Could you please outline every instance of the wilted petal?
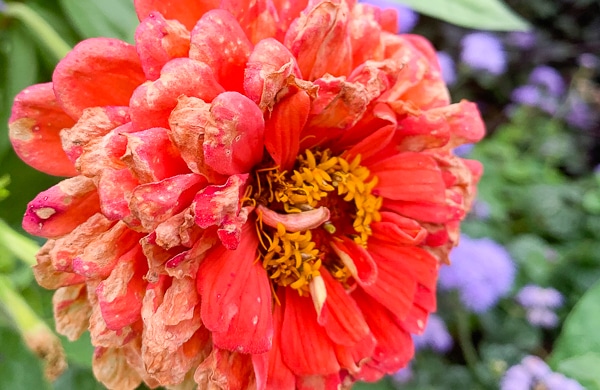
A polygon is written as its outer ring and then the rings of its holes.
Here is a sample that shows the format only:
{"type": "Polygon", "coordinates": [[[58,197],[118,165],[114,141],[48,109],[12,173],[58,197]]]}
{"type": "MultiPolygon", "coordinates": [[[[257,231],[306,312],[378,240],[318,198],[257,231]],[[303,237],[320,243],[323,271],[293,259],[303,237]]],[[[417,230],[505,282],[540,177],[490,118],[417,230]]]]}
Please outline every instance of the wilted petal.
{"type": "Polygon", "coordinates": [[[55,240],[48,240],[36,255],[37,264],[33,266],[34,275],[39,285],[47,289],[57,289],[60,287],[70,286],[76,284],[82,284],[86,279],[82,276],[74,273],[61,271],[57,270],[52,263],[52,260],[49,252],[55,245],[55,240]]]}
{"type": "Polygon", "coordinates": [[[121,349],[111,348],[97,347],[94,352],[92,363],[92,367],[95,377],[109,389],[132,390],[136,388],[141,383],[141,379],[137,373],[130,368],[121,349]]]}
{"type": "Polygon", "coordinates": [[[162,67],[169,61],[174,58],[184,57],[188,55],[190,44],[190,32],[178,20],[166,20],[160,12],[150,12],[146,18],[142,20],[135,33],[136,49],[141,61],[143,70],[148,80],[155,80],[159,77],[162,67]]]}
{"type": "Polygon", "coordinates": [[[142,130],[157,127],[168,128],[170,113],[176,106],[181,95],[196,97],[209,102],[224,90],[218,83],[212,70],[207,64],[187,58],[175,58],[163,66],[159,77],[156,81],[143,83],[133,93],[130,103],[132,124],[135,130],[142,130]]]}
{"type": "Polygon", "coordinates": [[[199,365],[194,374],[194,379],[200,389],[249,389],[256,388],[253,373],[253,367],[250,355],[224,350],[217,348],[213,348],[211,354],[199,365]]]}
{"type": "Polygon", "coordinates": [[[134,190],[139,184],[138,180],[134,177],[129,169],[125,168],[117,170],[111,169],[104,170],[101,175],[98,185],[98,191],[100,198],[102,212],[109,220],[125,220],[132,227],[139,225],[139,221],[135,220],[131,215],[131,211],[129,208],[129,202],[132,196],[134,190]]]}
{"type": "Polygon", "coordinates": [[[224,10],[214,10],[205,14],[198,22],[192,31],[191,36],[190,58],[206,64],[211,68],[217,80],[226,90],[242,92],[245,66],[253,46],[248,39],[237,21],[232,14],[224,10]]]}
{"type": "Polygon", "coordinates": [[[88,327],[91,310],[91,306],[87,299],[86,284],[78,284],[76,285],[62,287],[56,290],[53,297],[54,318],[57,332],[65,336],[72,341],[77,340],[88,327]]]}
{"type": "Polygon", "coordinates": [[[53,74],[53,80],[54,90],[58,101],[64,111],[74,119],[79,119],[85,108],[103,106],[126,106],[135,88],[146,80],[135,47],[120,40],[108,38],[92,38],[83,41],[75,46],[73,50],[62,60],[58,64],[53,74]]]}
{"type": "Polygon", "coordinates": [[[67,234],[94,214],[99,211],[99,200],[97,191],[91,179],[82,176],[78,176],[63,181],[41,193],[29,203],[23,221],[23,229],[32,234],[48,238],[56,238],[67,234]]]}
{"type": "Polygon", "coordinates": [[[18,156],[30,166],[48,174],[60,176],[73,176],[77,174],[72,163],[67,157],[63,151],[59,133],[62,129],[73,126],[74,120],[64,112],[57,102],[54,93],[52,83],[34,85],[21,91],[15,98],[9,123],[9,136],[14,149],[18,156]]]}

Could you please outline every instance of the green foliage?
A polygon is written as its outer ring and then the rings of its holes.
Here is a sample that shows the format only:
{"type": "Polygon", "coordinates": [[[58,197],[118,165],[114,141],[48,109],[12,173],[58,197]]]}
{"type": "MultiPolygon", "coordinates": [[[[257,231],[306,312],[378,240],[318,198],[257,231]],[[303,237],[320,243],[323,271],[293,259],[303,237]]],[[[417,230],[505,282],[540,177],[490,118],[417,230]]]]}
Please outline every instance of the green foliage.
{"type": "Polygon", "coordinates": [[[457,25],[470,28],[486,30],[502,30],[506,31],[517,30],[526,30],[530,27],[527,22],[508,8],[501,0],[455,0],[451,1],[445,0],[396,0],[397,3],[406,4],[411,8],[425,15],[431,16],[445,21],[457,25]]]}
{"type": "Polygon", "coordinates": [[[2,340],[2,346],[0,349],[0,388],[5,389],[25,389],[48,390],[51,388],[43,378],[42,368],[39,360],[25,345],[18,333],[12,329],[0,326],[0,340],[2,340]]]}

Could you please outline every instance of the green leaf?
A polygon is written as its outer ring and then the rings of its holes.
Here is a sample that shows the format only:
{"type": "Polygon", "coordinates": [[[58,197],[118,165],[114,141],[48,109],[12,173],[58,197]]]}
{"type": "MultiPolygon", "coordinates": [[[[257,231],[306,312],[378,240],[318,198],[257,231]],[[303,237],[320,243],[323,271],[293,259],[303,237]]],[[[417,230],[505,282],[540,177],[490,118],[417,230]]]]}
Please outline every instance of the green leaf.
{"type": "Polygon", "coordinates": [[[588,353],[561,361],[558,365],[557,370],[570,378],[577,380],[586,390],[600,390],[600,378],[598,374],[598,369],[600,366],[600,353],[596,352],[588,352],[588,353]]]}
{"type": "Polygon", "coordinates": [[[134,31],[139,22],[131,1],[113,0],[91,0],[87,1],[75,0],[60,0],[60,4],[78,32],[85,38],[96,37],[107,37],[118,38],[129,42],[133,42],[134,31]]]}
{"type": "Polygon", "coordinates": [[[583,355],[587,353],[597,353],[600,349],[600,320],[600,280],[589,289],[575,306],[565,321],[561,332],[555,343],[550,362],[553,366],[558,367],[561,362],[570,358],[583,355]]]}
{"type": "Polygon", "coordinates": [[[93,375],[90,369],[88,369],[76,366],[70,368],[53,383],[53,388],[57,390],[69,389],[86,390],[103,390],[106,388],[98,382],[93,375]]]}
{"type": "Polygon", "coordinates": [[[397,3],[406,5],[417,12],[443,20],[450,23],[469,28],[486,30],[509,31],[524,31],[529,28],[529,24],[522,18],[516,14],[500,0],[393,0],[397,3]]]}
{"type": "Polygon", "coordinates": [[[40,362],[30,350],[26,347],[18,333],[12,329],[4,328],[0,328],[0,367],[0,388],[5,389],[29,389],[44,390],[49,389],[49,385],[44,379],[40,362]]]}

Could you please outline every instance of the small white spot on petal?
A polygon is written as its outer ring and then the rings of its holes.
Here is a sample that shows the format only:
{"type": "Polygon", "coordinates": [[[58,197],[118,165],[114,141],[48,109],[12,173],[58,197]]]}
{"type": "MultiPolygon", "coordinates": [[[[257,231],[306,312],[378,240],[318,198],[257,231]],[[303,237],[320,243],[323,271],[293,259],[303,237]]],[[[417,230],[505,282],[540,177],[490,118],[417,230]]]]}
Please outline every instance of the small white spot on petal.
{"type": "Polygon", "coordinates": [[[252,321],[253,325],[257,325],[258,321],[258,316],[254,316],[252,319],[252,321]]]}
{"type": "Polygon", "coordinates": [[[418,320],[417,323],[417,327],[418,325],[419,329],[423,329],[424,328],[424,324],[422,320],[418,320]]]}

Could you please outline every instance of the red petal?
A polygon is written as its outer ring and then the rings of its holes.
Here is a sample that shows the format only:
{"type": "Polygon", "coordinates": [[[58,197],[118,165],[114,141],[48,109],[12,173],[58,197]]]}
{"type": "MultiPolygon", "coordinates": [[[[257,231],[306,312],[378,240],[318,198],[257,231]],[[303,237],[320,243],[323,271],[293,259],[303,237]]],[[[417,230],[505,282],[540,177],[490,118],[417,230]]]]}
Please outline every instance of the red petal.
{"type": "Polygon", "coordinates": [[[92,180],[82,176],[77,176],[62,181],[49,189],[40,193],[28,205],[22,224],[24,230],[31,234],[49,238],[55,238],[67,234],[94,214],[100,210],[98,194],[92,180]]]}
{"type": "Polygon", "coordinates": [[[141,61],[142,67],[147,79],[151,80],[155,80],[159,77],[162,67],[173,58],[186,57],[188,54],[190,46],[190,33],[183,25],[176,20],[166,20],[160,12],[151,12],[140,24],[137,28],[135,34],[136,49],[141,61]]]}
{"type": "Polygon", "coordinates": [[[450,204],[446,204],[446,199],[440,199],[433,201],[426,199],[419,201],[397,201],[384,199],[383,205],[383,209],[389,210],[412,219],[424,222],[437,223],[446,223],[459,220],[464,217],[465,212],[462,206],[455,206],[450,204]]]}
{"type": "Polygon", "coordinates": [[[142,84],[134,91],[130,101],[132,125],[136,131],[156,127],[168,128],[171,111],[177,106],[178,98],[183,95],[191,97],[196,97],[209,102],[222,92],[223,88],[218,84],[210,67],[203,63],[187,58],[175,58],[164,65],[159,78],[155,81],[142,84]]]}
{"type": "Polygon", "coordinates": [[[342,261],[348,268],[354,278],[362,285],[370,285],[376,280],[378,273],[376,264],[367,250],[363,247],[355,243],[354,241],[347,237],[344,236],[334,241],[331,241],[331,246],[342,261]]]}
{"type": "Polygon", "coordinates": [[[82,276],[69,272],[64,272],[57,269],[52,262],[52,259],[49,253],[55,245],[55,240],[47,240],[36,255],[36,260],[37,264],[33,266],[33,270],[34,276],[39,285],[47,289],[54,290],[66,286],[83,283],[86,279],[82,276]]]}
{"type": "Polygon", "coordinates": [[[219,245],[206,255],[198,271],[198,289],[202,297],[201,313],[204,325],[213,332],[213,340],[217,347],[245,353],[263,353],[271,349],[273,333],[270,286],[266,273],[260,263],[256,263],[258,240],[251,230],[254,224],[247,224],[238,249],[234,252],[219,245]]]}
{"type": "Polygon", "coordinates": [[[391,141],[396,130],[395,126],[389,125],[380,128],[367,136],[353,146],[343,157],[348,161],[352,161],[356,156],[360,155],[362,162],[369,158],[376,155],[380,151],[384,149],[391,141]]]}
{"type": "Polygon", "coordinates": [[[381,222],[374,222],[370,225],[374,236],[382,240],[402,245],[417,246],[428,236],[428,232],[415,220],[401,216],[396,213],[384,211],[381,211],[381,222]]]}
{"type": "Polygon", "coordinates": [[[289,29],[291,23],[295,19],[300,15],[300,12],[306,8],[309,0],[272,0],[272,2],[277,9],[279,18],[277,38],[279,41],[283,41],[285,34],[289,29]]]}
{"type": "Polygon", "coordinates": [[[225,10],[220,9],[207,12],[198,22],[192,31],[191,36],[190,58],[207,64],[213,71],[218,81],[226,90],[242,92],[245,66],[252,49],[251,43],[233,15],[225,10]]]}
{"type": "Polygon", "coordinates": [[[297,383],[297,390],[336,390],[341,389],[341,381],[339,372],[334,374],[322,376],[322,375],[303,376],[298,378],[297,383]]]}
{"type": "Polygon", "coordinates": [[[338,281],[334,280],[327,270],[323,269],[320,274],[323,277],[327,291],[327,297],[324,305],[318,318],[318,322],[324,329],[329,337],[334,343],[347,346],[354,346],[370,334],[369,329],[357,305],[338,281]]]}
{"type": "Polygon", "coordinates": [[[427,149],[442,147],[448,143],[451,133],[449,125],[446,117],[440,114],[439,110],[434,109],[422,112],[418,115],[409,115],[399,121],[396,141],[398,145],[398,150],[418,152],[427,149]]]}
{"type": "Polygon", "coordinates": [[[140,247],[136,246],[121,257],[109,276],[98,285],[96,292],[100,309],[105,322],[108,328],[116,331],[141,319],[141,314],[142,302],[145,292],[147,283],[143,278],[148,268],[146,259],[140,247]]]}
{"type": "Polygon", "coordinates": [[[230,175],[249,172],[252,168],[262,160],[264,145],[264,123],[263,114],[256,104],[243,95],[236,92],[224,92],[213,100],[210,110],[213,121],[207,124],[205,130],[203,148],[205,162],[218,173],[225,175],[230,175]]]}
{"type": "Polygon", "coordinates": [[[284,43],[296,58],[303,75],[309,80],[314,80],[328,73],[334,76],[349,75],[352,65],[350,39],[347,32],[347,23],[349,12],[347,2],[312,2],[313,6],[304,12],[292,24],[286,34],[284,43]]]}
{"type": "Polygon", "coordinates": [[[419,153],[401,153],[370,165],[369,168],[372,174],[378,178],[378,182],[373,192],[388,199],[408,201],[419,201],[426,200],[429,202],[435,202],[444,201],[445,197],[445,187],[440,170],[436,162],[432,157],[419,153]]]}
{"type": "Polygon", "coordinates": [[[218,8],[220,0],[204,0],[200,1],[194,0],[171,0],[167,2],[160,0],[134,0],[135,7],[139,20],[142,21],[149,16],[152,11],[157,11],[164,15],[165,19],[175,19],[184,24],[190,30],[193,28],[197,21],[201,18],[203,14],[212,9],[218,8]]]}
{"type": "Polygon", "coordinates": [[[129,167],[137,179],[142,183],[159,181],[172,176],[189,172],[185,163],[181,158],[179,152],[169,139],[168,134],[168,130],[163,128],[152,128],[150,129],[124,135],[127,139],[127,152],[122,159],[129,167]]]}
{"type": "Polygon", "coordinates": [[[133,215],[141,221],[143,227],[148,231],[155,229],[157,225],[166,220],[170,217],[180,212],[189,205],[197,192],[206,185],[206,181],[202,176],[195,174],[185,174],[167,178],[159,182],[143,184],[134,189],[130,202],[130,208],[133,215]]]}
{"type": "Polygon", "coordinates": [[[18,156],[30,166],[45,173],[58,176],[76,176],[77,172],[72,163],[64,153],[59,133],[64,128],[72,127],[74,123],[73,119],[66,114],[57,103],[54,93],[52,83],[32,85],[19,93],[15,98],[9,123],[9,136],[14,149],[18,156]]]}
{"type": "Polygon", "coordinates": [[[119,40],[108,38],[93,38],[80,42],[57,66],[53,74],[54,90],[59,103],[67,114],[78,120],[85,108],[101,106],[127,106],[130,98],[135,88],[146,80],[135,47],[119,40]]]}
{"type": "Polygon", "coordinates": [[[214,348],[209,356],[199,365],[194,374],[194,380],[198,385],[198,389],[217,389],[240,390],[255,389],[252,360],[250,355],[214,348]]]}
{"type": "Polygon", "coordinates": [[[281,304],[276,304],[273,308],[273,321],[274,331],[273,344],[271,349],[268,353],[268,367],[267,384],[266,389],[295,390],[296,386],[295,385],[296,380],[294,375],[290,369],[283,363],[281,347],[283,342],[281,332],[283,320],[283,309],[281,304]]]}
{"type": "Polygon", "coordinates": [[[326,335],[323,328],[317,323],[316,314],[311,298],[300,297],[296,291],[290,288],[285,288],[285,308],[281,336],[284,341],[281,346],[283,361],[295,375],[325,375],[338,373],[340,369],[331,340],[326,335]]]}
{"type": "Polygon", "coordinates": [[[248,2],[247,0],[221,0],[221,8],[228,11],[235,16],[246,35],[252,43],[256,43],[262,40],[275,36],[278,26],[279,19],[275,8],[271,0],[261,0],[248,2]]]}
{"type": "Polygon", "coordinates": [[[311,99],[305,91],[298,91],[277,104],[265,124],[265,147],[273,159],[275,164],[279,166],[281,171],[291,169],[294,164],[298,154],[300,141],[299,138],[303,128],[306,123],[310,109],[311,99]]]}
{"type": "Polygon", "coordinates": [[[245,95],[251,99],[263,110],[267,108],[271,109],[275,104],[276,98],[281,89],[289,83],[289,78],[292,74],[296,77],[301,78],[301,74],[295,59],[288,49],[275,39],[269,38],[257,43],[249,57],[245,70],[244,87],[245,95]]]}
{"type": "Polygon", "coordinates": [[[52,301],[56,331],[60,334],[66,336],[69,340],[73,341],[79,338],[83,332],[87,330],[89,324],[88,320],[90,316],[91,310],[90,302],[88,300],[86,285],[82,283],[57,289],[53,296],[52,301]]]}
{"type": "Polygon", "coordinates": [[[89,177],[100,177],[107,170],[115,170],[122,169],[126,167],[121,158],[126,153],[127,139],[122,134],[131,132],[132,128],[130,122],[126,124],[119,126],[100,138],[96,138],[86,144],[80,152],[82,152],[77,159],[77,167],[81,172],[82,175],[89,177]]]}
{"type": "Polygon", "coordinates": [[[116,221],[119,220],[127,220],[127,224],[139,226],[139,221],[135,221],[131,216],[131,211],[129,207],[129,202],[134,190],[139,184],[138,180],[134,178],[129,169],[125,168],[118,170],[108,169],[102,172],[98,185],[98,191],[100,198],[101,209],[103,214],[110,220],[116,221]]]}

